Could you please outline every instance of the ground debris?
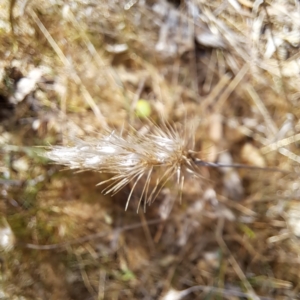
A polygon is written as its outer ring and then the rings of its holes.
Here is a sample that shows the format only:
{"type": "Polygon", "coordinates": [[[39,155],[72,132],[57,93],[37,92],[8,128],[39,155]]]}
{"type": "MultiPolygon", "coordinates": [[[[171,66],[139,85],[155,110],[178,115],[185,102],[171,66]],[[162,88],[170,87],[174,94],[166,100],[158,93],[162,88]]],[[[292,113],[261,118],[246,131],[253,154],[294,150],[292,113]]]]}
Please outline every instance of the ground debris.
{"type": "Polygon", "coordinates": [[[15,299],[148,299],[245,299],[297,299],[299,295],[299,198],[299,151],[300,117],[299,54],[300,40],[299,3],[293,0],[255,1],[240,0],[216,1],[117,0],[113,1],[16,1],[0,0],[0,106],[0,220],[0,275],[1,279],[0,298],[15,299]],[[97,151],[120,165],[110,165],[113,174],[97,169],[74,173],[50,163],[43,151],[50,148],[65,151],[56,153],[56,159],[66,166],[74,163],[97,164],[97,151]],[[112,156],[112,145],[102,140],[117,142],[119,154],[126,136],[127,161],[112,156]],[[143,207],[136,213],[142,194],[150,195],[155,186],[155,200],[144,213],[143,207]],[[154,166],[152,171],[139,177],[145,169],[141,157],[150,153],[154,166]],[[103,189],[118,192],[114,197],[102,195],[98,182],[105,182],[103,189]],[[185,172],[181,172],[181,162],[174,167],[178,152],[185,158],[185,172]],[[246,164],[248,168],[212,167],[221,164],[246,164]],[[81,151],[72,153],[72,160],[66,154],[71,146],[81,151]],[[259,167],[280,169],[289,172],[262,171],[259,167]],[[109,186],[113,175],[122,176],[115,178],[118,186],[109,186]],[[131,169],[137,160],[144,169],[131,169]],[[126,213],[123,207],[131,196],[126,213]],[[141,113],[140,103],[147,107],[141,113]]]}

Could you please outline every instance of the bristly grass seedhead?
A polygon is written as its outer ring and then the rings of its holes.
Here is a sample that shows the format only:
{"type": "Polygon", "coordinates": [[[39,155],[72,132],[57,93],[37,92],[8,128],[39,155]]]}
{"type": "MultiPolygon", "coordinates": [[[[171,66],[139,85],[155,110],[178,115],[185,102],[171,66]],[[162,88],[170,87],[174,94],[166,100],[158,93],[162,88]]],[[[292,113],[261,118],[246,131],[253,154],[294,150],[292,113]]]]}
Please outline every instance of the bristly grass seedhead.
{"type": "Polygon", "coordinates": [[[171,178],[176,177],[179,188],[180,198],[183,188],[186,171],[195,176],[200,177],[197,168],[200,166],[219,168],[245,168],[262,170],[267,171],[284,171],[274,168],[265,168],[236,164],[225,164],[205,162],[195,157],[194,144],[195,129],[194,126],[185,127],[178,130],[173,126],[163,123],[161,128],[151,122],[150,129],[144,132],[134,130],[125,134],[117,133],[114,131],[108,132],[97,139],[84,141],[76,140],[75,146],[55,146],[50,148],[46,155],[50,159],[71,169],[86,170],[91,170],[112,175],[110,179],[101,182],[97,185],[108,184],[104,189],[102,193],[114,195],[131,182],[132,186],[126,205],[127,210],[133,192],[139,182],[142,186],[142,190],[139,199],[138,210],[143,199],[144,199],[144,207],[154,201],[164,186],[171,178]]]}
{"type": "Polygon", "coordinates": [[[120,134],[113,131],[101,136],[98,140],[88,141],[77,141],[75,146],[70,147],[58,146],[53,147],[45,154],[49,159],[73,169],[86,170],[92,170],[113,175],[110,179],[100,182],[99,186],[108,182],[108,186],[102,191],[106,194],[110,193],[113,195],[117,193],[129,183],[132,182],[132,187],[126,205],[127,208],[133,192],[139,182],[143,182],[143,186],[139,201],[138,210],[143,199],[145,199],[144,204],[152,203],[156,198],[165,184],[173,177],[177,177],[177,182],[181,192],[184,182],[184,171],[186,170],[196,175],[195,166],[189,156],[193,149],[193,141],[194,133],[193,128],[178,130],[164,122],[161,128],[151,123],[151,129],[145,133],[134,131],[125,135],[120,134]],[[157,175],[154,187],[150,186],[151,179],[155,171],[157,175]]]}

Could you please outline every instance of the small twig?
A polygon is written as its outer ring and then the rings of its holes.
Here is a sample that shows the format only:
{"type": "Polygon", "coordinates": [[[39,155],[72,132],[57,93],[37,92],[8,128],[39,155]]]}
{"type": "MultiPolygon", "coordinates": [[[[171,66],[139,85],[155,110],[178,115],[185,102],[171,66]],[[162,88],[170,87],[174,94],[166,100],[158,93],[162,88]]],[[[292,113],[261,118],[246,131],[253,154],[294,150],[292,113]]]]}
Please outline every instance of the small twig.
{"type": "Polygon", "coordinates": [[[217,168],[227,168],[244,169],[248,169],[264,171],[273,172],[290,173],[287,171],[276,168],[272,168],[264,167],[253,166],[241,164],[226,164],[218,163],[206,162],[199,159],[194,159],[194,163],[198,166],[203,166],[217,168]]]}

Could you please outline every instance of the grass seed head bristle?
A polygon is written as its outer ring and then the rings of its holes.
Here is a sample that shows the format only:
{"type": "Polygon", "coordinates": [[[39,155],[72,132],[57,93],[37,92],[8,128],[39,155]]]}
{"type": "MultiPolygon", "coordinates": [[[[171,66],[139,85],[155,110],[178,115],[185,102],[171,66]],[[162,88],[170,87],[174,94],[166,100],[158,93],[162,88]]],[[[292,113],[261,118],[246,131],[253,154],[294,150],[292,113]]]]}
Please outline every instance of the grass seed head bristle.
{"type": "Polygon", "coordinates": [[[111,178],[105,181],[100,182],[99,186],[105,183],[109,183],[103,191],[106,195],[109,193],[113,195],[118,192],[129,183],[133,183],[126,206],[127,208],[134,189],[139,182],[143,182],[144,186],[140,196],[139,207],[142,199],[146,199],[144,203],[152,203],[160,192],[162,188],[172,177],[176,176],[178,185],[182,188],[184,181],[184,169],[194,172],[192,164],[188,157],[191,149],[189,149],[191,139],[188,137],[193,135],[191,128],[183,130],[177,130],[173,127],[164,123],[161,128],[151,123],[152,129],[145,133],[134,131],[125,135],[119,134],[114,131],[101,136],[98,140],[81,141],[77,141],[75,145],[71,147],[56,146],[52,148],[47,152],[46,156],[57,163],[67,166],[71,169],[90,170],[111,174],[111,178]],[[153,188],[151,183],[155,171],[158,176],[153,188]]]}

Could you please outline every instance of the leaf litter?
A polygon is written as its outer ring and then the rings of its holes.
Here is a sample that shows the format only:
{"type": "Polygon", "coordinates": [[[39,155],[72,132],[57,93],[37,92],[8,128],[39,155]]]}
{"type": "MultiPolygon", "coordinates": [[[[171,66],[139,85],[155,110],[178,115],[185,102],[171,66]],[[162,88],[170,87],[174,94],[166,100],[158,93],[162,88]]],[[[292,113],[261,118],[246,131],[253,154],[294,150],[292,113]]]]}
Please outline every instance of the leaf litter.
{"type": "Polygon", "coordinates": [[[298,235],[299,187],[297,175],[299,171],[298,137],[299,133],[299,4],[295,1],[169,1],[119,1],[100,3],[96,1],[55,3],[43,1],[26,3],[3,0],[1,14],[1,85],[1,114],[0,140],[2,201],[0,205],[4,229],[10,231],[10,238],[5,240],[5,251],[1,252],[2,272],[1,294],[10,299],[170,299],[236,298],[261,299],[291,299],[299,297],[299,244],[298,235]],[[51,152],[61,164],[88,169],[86,173],[58,172],[63,168],[47,163],[36,146],[59,145],[61,152],[51,152]],[[147,120],[135,118],[135,110],[140,98],[149,103],[152,121],[160,127],[152,134],[147,120]],[[178,172],[178,157],[168,160],[177,150],[195,164],[197,172],[188,172],[178,172]],[[193,118],[199,126],[187,134],[193,137],[192,147],[186,147],[186,138],[176,130],[187,125],[193,118]],[[146,190],[156,199],[145,213],[136,209],[146,190]],[[92,170],[99,153],[110,163],[100,174],[92,170]],[[38,78],[20,95],[21,83],[32,78],[33,70],[43,70],[38,78]],[[277,168],[287,173],[228,167],[230,163],[252,167],[277,168]],[[113,197],[101,195],[97,183],[106,181],[106,191],[120,192],[113,197]],[[160,165],[163,173],[143,164],[150,153],[156,168],[160,165]],[[113,149],[122,154],[115,157],[110,153],[113,149]],[[227,168],[209,168],[225,163],[227,168]],[[118,180],[109,188],[110,179],[118,180]],[[140,181],[129,182],[128,176],[140,181]],[[128,210],[123,211],[129,197],[128,210]],[[172,127],[166,129],[163,120],[172,127]],[[167,180],[173,174],[176,180],[167,180]],[[119,164],[111,164],[113,158],[119,164]]]}

